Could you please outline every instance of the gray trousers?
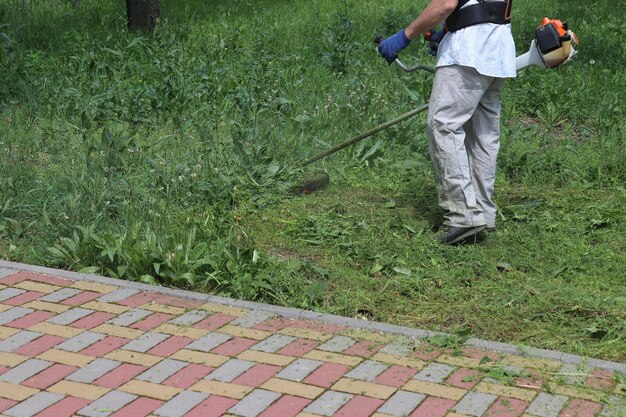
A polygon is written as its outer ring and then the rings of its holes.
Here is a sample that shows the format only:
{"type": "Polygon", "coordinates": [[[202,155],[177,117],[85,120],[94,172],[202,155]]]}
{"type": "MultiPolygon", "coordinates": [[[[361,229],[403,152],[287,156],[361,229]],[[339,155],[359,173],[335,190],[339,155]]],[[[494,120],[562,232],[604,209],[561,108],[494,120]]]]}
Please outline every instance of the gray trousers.
{"type": "Polygon", "coordinates": [[[500,94],[504,79],[481,75],[473,68],[455,65],[436,68],[429,106],[427,122],[427,133],[429,140],[429,149],[436,181],[439,205],[446,211],[446,222],[449,226],[464,227],[486,225],[490,227],[495,226],[496,208],[493,198],[497,156],[499,149],[500,123],[500,94]]]}

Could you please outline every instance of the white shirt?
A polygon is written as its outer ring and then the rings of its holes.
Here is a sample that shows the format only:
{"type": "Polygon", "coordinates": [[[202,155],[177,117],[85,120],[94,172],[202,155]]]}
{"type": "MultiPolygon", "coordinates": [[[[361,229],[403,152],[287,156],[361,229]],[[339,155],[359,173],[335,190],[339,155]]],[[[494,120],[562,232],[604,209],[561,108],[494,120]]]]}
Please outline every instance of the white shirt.
{"type": "Polygon", "coordinates": [[[475,68],[481,74],[501,78],[516,77],[516,52],[510,24],[503,24],[483,23],[447,33],[439,45],[436,66],[462,65],[475,68]]]}

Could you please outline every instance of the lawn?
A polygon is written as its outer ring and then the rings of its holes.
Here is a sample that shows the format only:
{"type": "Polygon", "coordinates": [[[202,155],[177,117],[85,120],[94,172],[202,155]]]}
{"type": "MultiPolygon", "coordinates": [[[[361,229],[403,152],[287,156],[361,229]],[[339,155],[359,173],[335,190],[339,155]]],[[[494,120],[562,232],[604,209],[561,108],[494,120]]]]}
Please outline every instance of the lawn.
{"type": "MultiPolygon", "coordinates": [[[[299,161],[427,102],[432,78],[425,72],[408,74],[388,65],[373,52],[375,33],[391,34],[407,24],[426,2],[320,1],[285,0],[189,2],[162,1],[162,19],[154,34],[129,33],[125,27],[123,1],[54,2],[6,0],[0,8],[0,258],[363,318],[557,350],[626,362],[626,109],[623,102],[626,27],[609,0],[587,3],[531,0],[515,4],[514,34],[519,54],[527,50],[535,28],[544,15],[568,21],[581,40],[577,60],[557,70],[528,69],[507,83],[503,95],[502,140],[496,189],[499,212],[497,230],[477,245],[446,247],[432,240],[441,226],[441,213],[437,207],[422,114],[301,170],[299,161]],[[311,194],[298,193],[302,178],[319,170],[330,173],[330,187],[311,194]]],[[[408,63],[434,64],[423,41],[417,41],[401,56],[408,63]]]]}

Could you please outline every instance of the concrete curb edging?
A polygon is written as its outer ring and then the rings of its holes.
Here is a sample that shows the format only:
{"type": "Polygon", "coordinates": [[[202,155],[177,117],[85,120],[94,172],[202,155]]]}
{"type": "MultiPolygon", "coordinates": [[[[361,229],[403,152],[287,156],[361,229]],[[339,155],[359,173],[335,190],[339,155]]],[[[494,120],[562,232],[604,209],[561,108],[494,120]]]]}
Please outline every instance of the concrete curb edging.
{"type": "MultiPolygon", "coordinates": [[[[401,326],[369,321],[300,309],[276,306],[254,302],[232,299],[219,296],[198,293],[190,291],[157,286],[94,275],[0,260],[0,278],[15,272],[26,271],[56,276],[76,281],[87,281],[158,293],[194,300],[272,313],[282,317],[299,320],[311,320],[370,331],[389,333],[403,336],[414,339],[422,339],[436,335],[446,335],[446,333],[436,332],[401,326]]],[[[490,341],[475,338],[471,338],[466,341],[465,346],[478,348],[502,353],[556,361],[566,364],[585,365],[591,368],[597,368],[626,374],[626,364],[591,358],[555,351],[490,341]]]]}

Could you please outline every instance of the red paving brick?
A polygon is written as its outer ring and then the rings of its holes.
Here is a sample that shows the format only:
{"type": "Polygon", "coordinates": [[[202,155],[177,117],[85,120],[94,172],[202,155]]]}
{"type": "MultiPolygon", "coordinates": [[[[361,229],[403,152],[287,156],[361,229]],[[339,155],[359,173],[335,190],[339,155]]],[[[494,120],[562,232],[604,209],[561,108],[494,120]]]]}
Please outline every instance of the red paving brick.
{"type": "Polygon", "coordinates": [[[163,404],[163,402],[158,400],[153,399],[144,397],[139,398],[110,415],[109,417],[145,417],[151,413],[163,404]]]}
{"type": "Polygon", "coordinates": [[[79,352],[80,354],[88,356],[92,356],[96,357],[103,356],[113,351],[130,342],[130,339],[114,336],[108,336],[103,339],[93,344],[79,352]]]}
{"type": "Polygon", "coordinates": [[[112,389],[117,388],[135,377],[146,370],[147,368],[142,366],[131,364],[126,364],[124,363],[105,375],[94,381],[94,384],[112,389]]]}
{"type": "Polygon", "coordinates": [[[172,306],[189,309],[195,308],[199,307],[204,304],[204,302],[186,299],[183,298],[166,295],[165,296],[161,295],[160,297],[156,298],[153,302],[157,304],[161,304],[165,305],[172,306]]]}
{"type": "Polygon", "coordinates": [[[527,408],[530,403],[517,399],[505,397],[501,397],[496,400],[486,412],[485,417],[517,417],[521,415],[527,408]]]}
{"type": "Polygon", "coordinates": [[[375,383],[386,385],[399,388],[403,386],[407,382],[417,373],[417,370],[412,368],[393,365],[388,368],[374,379],[375,383]]]}
{"type": "Polygon", "coordinates": [[[161,297],[162,295],[157,293],[147,292],[141,292],[116,303],[126,306],[131,307],[138,307],[153,301],[161,297]]]}
{"type": "Polygon", "coordinates": [[[10,370],[11,368],[6,367],[2,366],[0,366],[0,375],[2,375],[10,370]]]}
{"type": "Polygon", "coordinates": [[[316,385],[322,387],[329,388],[348,371],[350,368],[344,365],[331,363],[324,363],[306,378],[304,380],[305,383],[316,385]]]}
{"type": "Polygon", "coordinates": [[[311,321],[307,320],[298,320],[292,322],[289,327],[312,330],[323,333],[327,333],[332,334],[340,332],[346,329],[344,328],[346,327],[337,325],[320,322],[311,321]]]}
{"type": "Polygon", "coordinates": [[[38,355],[52,348],[66,340],[65,338],[58,336],[44,334],[44,335],[27,344],[20,347],[14,351],[14,353],[25,356],[33,357],[38,355]]]}
{"type": "Polygon", "coordinates": [[[222,344],[211,351],[213,353],[233,357],[244,351],[248,349],[252,346],[258,343],[258,341],[246,338],[236,337],[222,344]]]}
{"type": "Polygon", "coordinates": [[[587,386],[594,389],[611,389],[614,384],[613,380],[614,376],[614,372],[603,370],[598,369],[594,369],[591,374],[592,376],[586,379],[586,384],[587,386]]]}
{"type": "Polygon", "coordinates": [[[378,352],[384,345],[371,341],[365,340],[357,343],[347,349],[343,353],[345,354],[358,356],[368,358],[372,356],[378,352]]]}
{"type": "Polygon", "coordinates": [[[194,364],[190,364],[165,380],[161,384],[183,389],[187,389],[198,381],[202,379],[207,375],[214,370],[214,368],[202,365],[194,364]]]}
{"type": "Polygon", "coordinates": [[[434,397],[429,397],[424,400],[410,416],[411,417],[441,417],[445,416],[452,407],[456,405],[456,402],[452,400],[434,397]]]}
{"type": "Polygon", "coordinates": [[[51,284],[51,285],[66,286],[72,285],[74,282],[72,281],[56,277],[40,274],[27,271],[22,271],[15,274],[10,275],[1,279],[0,278],[0,283],[7,285],[12,285],[24,281],[28,280],[51,284]]]}
{"type": "Polygon", "coordinates": [[[7,300],[3,301],[3,304],[14,306],[21,306],[21,305],[37,299],[46,294],[34,291],[27,291],[27,292],[7,300]]]}
{"type": "Polygon", "coordinates": [[[215,330],[236,319],[236,316],[219,313],[216,313],[197,323],[192,326],[196,328],[204,330],[215,330]]]}
{"type": "Polygon", "coordinates": [[[460,388],[469,390],[473,388],[482,378],[482,372],[472,369],[464,368],[460,368],[453,373],[446,381],[447,384],[460,388]]]}
{"type": "Polygon", "coordinates": [[[153,313],[147,317],[131,325],[130,327],[140,330],[147,331],[152,330],[157,327],[166,322],[173,319],[175,316],[169,314],[161,313],[153,313]]]}
{"type": "Polygon", "coordinates": [[[277,352],[278,354],[297,357],[300,357],[313,350],[319,345],[319,342],[308,339],[297,339],[286,346],[277,352]]]}
{"type": "Polygon", "coordinates": [[[85,330],[89,330],[98,326],[115,317],[115,315],[110,313],[102,312],[95,312],[87,316],[72,323],[71,326],[77,328],[85,330]]]}
{"type": "Polygon", "coordinates": [[[599,413],[602,408],[601,404],[594,402],[587,401],[579,399],[573,399],[565,409],[560,412],[559,417],[594,417],[599,413]]]}
{"type": "Polygon", "coordinates": [[[149,354],[155,355],[157,356],[168,357],[189,344],[194,340],[188,337],[176,336],[172,336],[167,339],[156,346],[147,352],[149,354]]]}
{"type": "Polygon", "coordinates": [[[356,396],[347,403],[334,414],[335,417],[368,417],[385,402],[379,399],[362,396],[356,396]]]}
{"type": "Polygon", "coordinates": [[[310,403],[311,401],[307,399],[288,395],[284,395],[277,401],[260,414],[258,417],[294,417],[310,403]]]}
{"type": "Polygon", "coordinates": [[[7,399],[0,397],[0,412],[2,412],[12,407],[17,404],[17,403],[18,402],[7,399]]]}
{"type": "Polygon", "coordinates": [[[86,291],[82,291],[82,292],[75,295],[60,302],[61,304],[73,306],[78,306],[93,300],[102,296],[102,294],[95,292],[86,291]]]}
{"type": "Polygon", "coordinates": [[[277,332],[289,326],[294,320],[278,317],[268,320],[253,327],[253,329],[273,332],[277,332]]]}
{"type": "Polygon", "coordinates": [[[211,396],[202,402],[185,415],[185,417],[219,417],[226,413],[228,409],[235,405],[237,401],[232,399],[218,396],[211,396]]]}
{"type": "Polygon", "coordinates": [[[261,385],[265,382],[273,377],[277,373],[282,369],[281,367],[272,365],[264,364],[257,364],[240,376],[233,380],[234,384],[256,387],[261,385]]]}
{"type": "Polygon", "coordinates": [[[90,403],[90,401],[85,399],[73,397],[66,397],[62,399],[62,400],[38,414],[34,417],[68,417],[73,416],[76,412],[84,407],[90,403]]]}
{"type": "Polygon", "coordinates": [[[70,366],[62,364],[53,364],[53,365],[36,375],[24,381],[22,384],[26,386],[43,390],[53,385],[63,379],[67,376],[78,370],[78,367],[70,366]]]}
{"type": "Polygon", "coordinates": [[[25,316],[6,324],[6,326],[15,328],[24,329],[46,320],[56,315],[55,313],[44,311],[36,311],[25,316]]]}

